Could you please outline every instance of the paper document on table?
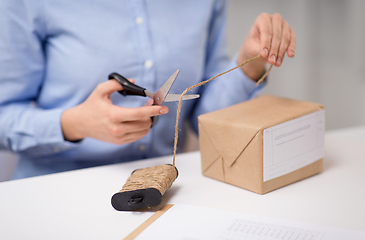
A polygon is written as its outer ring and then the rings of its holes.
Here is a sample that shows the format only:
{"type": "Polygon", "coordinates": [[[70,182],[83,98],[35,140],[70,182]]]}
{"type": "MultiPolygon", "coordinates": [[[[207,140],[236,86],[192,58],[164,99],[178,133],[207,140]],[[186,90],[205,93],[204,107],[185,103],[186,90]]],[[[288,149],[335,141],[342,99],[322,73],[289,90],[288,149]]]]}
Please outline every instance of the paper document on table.
{"type": "Polygon", "coordinates": [[[269,218],[257,216],[211,209],[207,208],[188,205],[179,205],[173,206],[138,235],[135,240],[148,240],[152,239],[169,240],[234,240],[238,239],[253,240],[288,240],[292,239],[299,240],[341,240],[345,239],[358,240],[365,240],[365,233],[361,232],[324,227],[315,225],[281,219],[269,218]]]}
{"type": "Polygon", "coordinates": [[[276,178],[294,171],[310,164],[324,157],[324,142],[325,120],[325,110],[320,110],[269,128],[265,129],[263,133],[263,182],[276,178]]]}

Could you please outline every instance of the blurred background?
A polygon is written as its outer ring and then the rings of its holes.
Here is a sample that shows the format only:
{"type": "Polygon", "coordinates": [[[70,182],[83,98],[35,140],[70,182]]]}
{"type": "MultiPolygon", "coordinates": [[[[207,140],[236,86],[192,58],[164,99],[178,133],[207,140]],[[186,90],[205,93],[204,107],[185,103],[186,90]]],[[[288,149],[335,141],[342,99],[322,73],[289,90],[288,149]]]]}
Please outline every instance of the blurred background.
{"type": "MultiPolygon", "coordinates": [[[[268,94],[306,101],[316,102],[324,105],[326,110],[326,129],[331,130],[361,125],[365,125],[365,13],[365,1],[361,0],[258,0],[254,1],[242,0],[228,0],[229,4],[226,36],[229,54],[233,56],[237,52],[258,15],[264,12],[271,14],[280,13],[296,32],[297,42],[295,57],[291,59],[286,57],[280,69],[274,67],[270,73],[268,85],[260,95],[268,94]]],[[[194,135],[190,133],[186,150],[189,151],[198,149],[198,141],[194,135]]]]}
{"type": "MultiPolygon", "coordinates": [[[[365,1],[361,0],[258,0],[254,1],[242,0],[229,0],[227,30],[226,34],[229,54],[233,56],[239,49],[257,16],[261,13],[266,12],[270,14],[280,13],[289,23],[296,32],[297,40],[296,55],[294,59],[285,58],[282,67],[273,69],[270,74],[270,79],[268,85],[261,95],[269,94],[301,100],[321,103],[326,107],[326,130],[331,130],[365,124],[365,66],[364,62],[365,44],[365,1]]],[[[17,157],[8,152],[0,151],[0,181],[10,179],[17,157]]],[[[199,145],[197,137],[190,133],[185,151],[197,150],[199,145]]]]}
{"type": "Polygon", "coordinates": [[[302,100],[322,103],[326,110],[326,126],[327,130],[365,124],[365,13],[365,1],[361,0],[308,0],[304,1],[296,0],[289,1],[285,0],[262,0],[258,1],[228,0],[230,4],[228,16],[227,41],[230,55],[233,55],[238,49],[259,13],[266,12],[270,14],[279,13],[287,20],[296,33],[297,39],[296,55],[293,59],[285,58],[284,63],[280,68],[273,68],[270,74],[270,79],[267,87],[262,94],[270,94],[302,100]]]}

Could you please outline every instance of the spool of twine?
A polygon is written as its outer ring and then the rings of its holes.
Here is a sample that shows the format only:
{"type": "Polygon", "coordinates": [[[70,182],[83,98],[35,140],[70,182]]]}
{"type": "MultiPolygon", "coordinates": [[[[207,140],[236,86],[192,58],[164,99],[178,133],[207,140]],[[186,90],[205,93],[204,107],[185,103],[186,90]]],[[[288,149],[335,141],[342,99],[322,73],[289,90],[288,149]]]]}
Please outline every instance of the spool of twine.
{"type": "Polygon", "coordinates": [[[113,206],[116,210],[125,211],[147,208],[153,207],[158,205],[162,202],[162,198],[166,190],[170,188],[172,184],[177,177],[178,173],[177,169],[171,165],[167,164],[165,165],[160,165],[152,167],[140,169],[135,170],[127,180],[123,187],[118,193],[114,194],[111,200],[113,206]]]}

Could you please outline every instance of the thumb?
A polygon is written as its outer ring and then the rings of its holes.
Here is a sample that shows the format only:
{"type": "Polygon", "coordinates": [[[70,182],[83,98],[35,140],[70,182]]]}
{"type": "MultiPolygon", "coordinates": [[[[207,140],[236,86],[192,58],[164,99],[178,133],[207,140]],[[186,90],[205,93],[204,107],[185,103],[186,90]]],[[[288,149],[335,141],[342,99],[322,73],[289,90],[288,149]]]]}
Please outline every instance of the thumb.
{"type": "Polygon", "coordinates": [[[123,90],[123,89],[122,85],[115,80],[113,79],[112,79],[105,82],[98,84],[98,85],[95,90],[95,93],[100,96],[108,96],[114,92],[123,90]]]}

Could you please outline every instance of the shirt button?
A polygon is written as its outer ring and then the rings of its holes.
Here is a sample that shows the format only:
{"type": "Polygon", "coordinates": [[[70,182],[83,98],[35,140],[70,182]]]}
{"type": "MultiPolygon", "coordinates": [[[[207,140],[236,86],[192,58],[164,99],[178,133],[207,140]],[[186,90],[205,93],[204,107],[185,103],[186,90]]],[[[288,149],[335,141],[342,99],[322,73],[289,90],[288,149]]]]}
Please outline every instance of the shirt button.
{"type": "Polygon", "coordinates": [[[152,68],[153,64],[154,63],[150,60],[146,60],[144,64],[145,68],[149,69],[152,68]]]}
{"type": "Polygon", "coordinates": [[[146,148],[147,147],[143,144],[142,144],[140,145],[139,146],[139,151],[141,151],[141,152],[145,150],[146,148]]]}
{"type": "Polygon", "coordinates": [[[55,148],[54,146],[53,151],[56,153],[60,152],[60,149],[56,147],[55,148]]]}
{"type": "Polygon", "coordinates": [[[145,20],[141,17],[137,17],[135,20],[138,25],[141,25],[144,21],[145,20]]]}

